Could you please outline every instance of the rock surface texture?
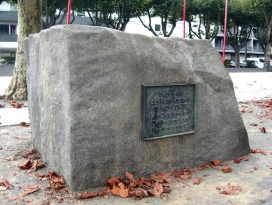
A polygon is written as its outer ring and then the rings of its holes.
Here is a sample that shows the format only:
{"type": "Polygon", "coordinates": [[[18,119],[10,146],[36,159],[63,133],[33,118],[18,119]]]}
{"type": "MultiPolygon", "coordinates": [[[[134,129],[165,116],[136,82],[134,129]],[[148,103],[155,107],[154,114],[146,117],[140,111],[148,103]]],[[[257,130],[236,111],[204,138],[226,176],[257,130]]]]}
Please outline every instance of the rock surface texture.
{"type": "Polygon", "coordinates": [[[222,64],[220,56],[208,41],[176,38],[165,38],[151,37],[135,34],[129,34],[105,28],[73,25],[66,25],[53,27],[31,36],[25,40],[27,67],[28,99],[33,142],[34,146],[42,155],[42,159],[63,176],[71,189],[79,190],[104,185],[107,179],[114,176],[124,176],[127,171],[138,177],[185,168],[192,168],[206,163],[215,158],[224,161],[244,156],[250,152],[247,133],[240,115],[234,92],[233,85],[228,73],[222,64]],[[141,141],[142,122],[141,93],[141,85],[170,85],[173,84],[196,84],[196,98],[195,133],[185,135],[147,141],[141,141]]]}

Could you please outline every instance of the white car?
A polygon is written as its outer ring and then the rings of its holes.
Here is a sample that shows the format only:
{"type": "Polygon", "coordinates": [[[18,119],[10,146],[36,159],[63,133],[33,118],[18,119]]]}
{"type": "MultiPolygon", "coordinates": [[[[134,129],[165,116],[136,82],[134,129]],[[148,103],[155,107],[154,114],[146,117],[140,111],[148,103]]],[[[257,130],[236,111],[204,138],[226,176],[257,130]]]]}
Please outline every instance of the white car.
{"type": "Polygon", "coordinates": [[[262,58],[247,58],[246,61],[254,61],[256,66],[259,68],[263,68],[264,64],[264,59],[262,58]]]}
{"type": "MultiPolygon", "coordinates": [[[[256,66],[259,68],[263,68],[264,66],[264,58],[248,58],[245,60],[250,61],[254,61],[256,66]]],[[[270,59],[270,64],[272,67],[272,63],[270,59]]]]}

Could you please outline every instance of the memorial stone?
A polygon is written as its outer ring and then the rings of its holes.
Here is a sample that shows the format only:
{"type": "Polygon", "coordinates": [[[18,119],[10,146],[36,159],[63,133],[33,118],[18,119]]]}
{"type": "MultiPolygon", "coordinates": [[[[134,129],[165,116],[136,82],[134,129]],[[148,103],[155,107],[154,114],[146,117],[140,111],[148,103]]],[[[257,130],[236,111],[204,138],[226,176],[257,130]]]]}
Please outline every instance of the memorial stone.
{"type": "Polygon", "coordinates": [[[220,55],[207,40],[193,40],[178,38],[160,38],[128,33],[100,27],[72,25],[54,26],[31,36],[25,40],[25,50],[27,62],[27,70],[28,100],[33,142],[34,147],[40,152],[43,160],[54,170],[63,175],[70,188],[74,190],[84,190],[88,188],[105,185],[107,179],[114,176],[124,176],[127,171],[138,177],[185,168],[192,168],[206,163],[214,159],[225,161],[244,156],[250,152],[247,133],[239,112],[232,82],[227,71],[222,64],[220,55]]]}

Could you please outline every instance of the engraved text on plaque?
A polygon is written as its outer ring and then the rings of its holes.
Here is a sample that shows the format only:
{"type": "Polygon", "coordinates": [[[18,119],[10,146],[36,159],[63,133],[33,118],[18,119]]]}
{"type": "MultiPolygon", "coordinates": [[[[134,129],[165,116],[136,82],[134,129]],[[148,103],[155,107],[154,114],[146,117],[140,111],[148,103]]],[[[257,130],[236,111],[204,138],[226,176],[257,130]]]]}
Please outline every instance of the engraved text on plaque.
{"type": "Polygon", "coordinates": [[[154,139],[174,136],[187,134],[195,132],[195,84],[184,85],[182,84],[178,85],[156,86],[142,86],[142,140],[150,140],[154,139]]]}

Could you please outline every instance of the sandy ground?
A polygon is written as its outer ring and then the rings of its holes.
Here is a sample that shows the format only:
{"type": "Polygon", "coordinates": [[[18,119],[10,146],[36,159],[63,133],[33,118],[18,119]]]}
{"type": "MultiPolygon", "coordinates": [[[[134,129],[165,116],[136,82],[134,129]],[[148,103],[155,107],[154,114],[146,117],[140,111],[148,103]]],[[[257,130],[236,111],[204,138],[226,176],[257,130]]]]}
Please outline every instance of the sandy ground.
{"type": "MultiPolygon", "coordinates": [[[[60,204],[55,196],[59,196],[63,198],[62,204],[98,204],[103,205],[136,204],[177,205],[181,204],[188,205],[202,204],[213,205],[257,205],[261,204],[272,205],[272,120],[267,118],[267,114],[272,112],[269,108],[261,108],[253,104],[252,100],[263,100],[272,99],[272,74],[268,73],[231,73],[231,77],[234,83],[234,88],[242,118],[248,132],[251,149],[260,149],[264,151],[266,155],[259,153],[247,155],[248,161],[243,161],[238,164],[231,161],[226,162],[233,172],[227,173],[222,172],[220,166],[215,169],[210,168],[206,170],[202,171],[193,172],[188,180],[180,180],[169,184],[172,191],[168,195],[168,200],[165,201],[158,197],[153,197],[145,198],[139,201],[131,198],[122,198],[118,196],[110,195],[106,199],[102,197],[98,197],[90,199],[79,199],[75,197],[77,193],[69,191],[67,187],[68,193],[62,193],[55,191],[47,190],[48,182],[36,176],[36,173],[47,173],[51,167],[46,167],[34,172],[29,173],[18,168],[18,165],[22,165],[25,161],[23,157],[27,150],[32,149],[30,127],[14,126],[0,126],[0,137],[1,141],[0,148],[0,182],[6,179],[10,184],[14,186],[14,189],[5,189],[0,184],[0,204],[60,204]],[[233,186],[240,186],[242,191],[237,191],[237,195],[228,195],[220,194],[218,188],[226,187],[229,182],[233,186]],[[22,196],[25,191],[25,186],[34,187],[38,186],[40,190],[26,196],[22,196]],[[196,186],[192,184],[198,177],[202,177],[202,182],[196,186]],[[259,128],[266,128],[266,133],[262,133],[259,128]],[[252,127],[252,123],[258,124],[252,127]]],[[[99,192],[102,188],[98,188],[87,191],[99,192]]],[[[10,107],[3,110],[15,109],[10,107]]],[[[0,117],[3,112],[0,108],[0,117]]]]}

